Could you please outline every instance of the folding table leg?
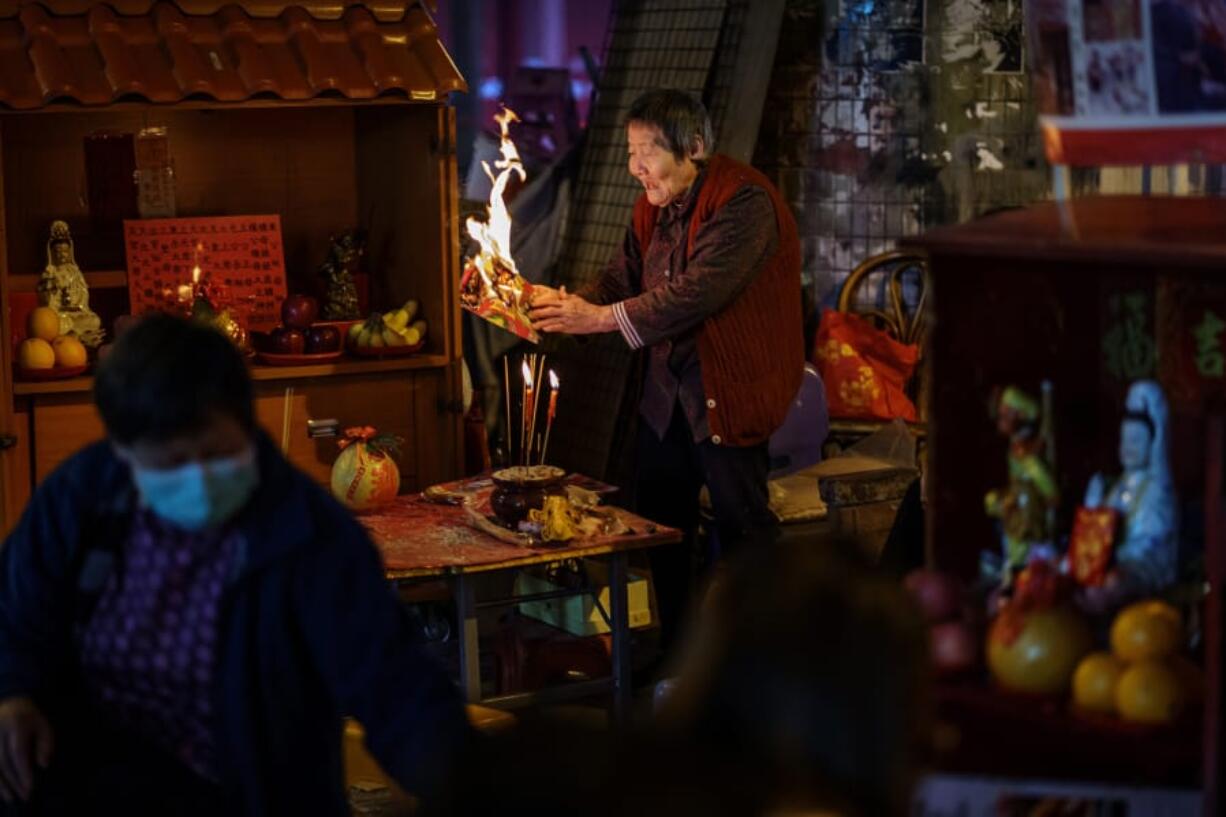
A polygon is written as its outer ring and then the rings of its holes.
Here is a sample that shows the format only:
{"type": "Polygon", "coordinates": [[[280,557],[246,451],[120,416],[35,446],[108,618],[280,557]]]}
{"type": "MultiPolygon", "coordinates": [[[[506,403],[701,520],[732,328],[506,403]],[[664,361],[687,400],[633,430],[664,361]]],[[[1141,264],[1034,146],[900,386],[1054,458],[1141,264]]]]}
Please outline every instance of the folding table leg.
{"type": "Polygon", "coordinates": [[[481,700],[481,687],[477,613],[471,578],[461,573],[455,579],[454,584],[459,634],[460,684],[468,701],[475,703],[481,700]]]}
{"type": "Polygon", "coordinates": [[[614,722],[620,726],[629,725],[632,702],[632,682],[628,604],[627,553],[623,551],[610,554],[609,588],[612,637],[613,712],[614,722]]]}

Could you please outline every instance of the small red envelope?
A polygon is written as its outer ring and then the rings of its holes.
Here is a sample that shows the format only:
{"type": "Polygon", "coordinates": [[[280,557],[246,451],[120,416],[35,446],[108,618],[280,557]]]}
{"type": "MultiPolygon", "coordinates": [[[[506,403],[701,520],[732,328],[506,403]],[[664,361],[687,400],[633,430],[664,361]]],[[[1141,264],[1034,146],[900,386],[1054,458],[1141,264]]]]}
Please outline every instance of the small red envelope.
{"type": "Polygon", "coordinates": [[[1076,513],[1069,545],[1068,558],[1071,576],[1079,585],[1092,587],[1101,585],[1105,579],[1113,556],[1115,534],[1120,514],[1115,509],[1079,507],[1076,513]]]}

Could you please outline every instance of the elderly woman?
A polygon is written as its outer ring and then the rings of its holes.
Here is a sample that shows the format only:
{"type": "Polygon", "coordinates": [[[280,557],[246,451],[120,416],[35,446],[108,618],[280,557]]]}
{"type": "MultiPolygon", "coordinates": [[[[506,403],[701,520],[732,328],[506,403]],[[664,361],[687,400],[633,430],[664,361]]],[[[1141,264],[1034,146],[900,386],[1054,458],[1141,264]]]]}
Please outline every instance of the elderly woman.
{"type": "Polygon", "coordinates": [[[94,395],[109,438],[78,453],[43,482],[0,555],[0,796],[28,802],[28,814],[347,814],[341,759],[342,716],[355,716],[365,725],[371,750],[388,772],[412,791],[439,780],[467,736],[462,704],[451,682],[417,650],[370,540],[348,512],[288,462],[254,424],[251,383],[239,352],[218,332],[166,316],[154,316],[129,329],[98,369],[94,395]]]}
{"type": "MultiPolygon", "coordinates": [[[[643,186],[620,251],[588,286],[574,294],[537,285],[534,290],[531,320],[542,331],[575,334],[618,332],[630,349],[644,349],[635,494],[639,513],[692,535],[698,526],[700,489],[707,486],[723,553],[742,547],[760,549],[777,538],[776,520],[768,505],[769,438],[783,422],[801,384],[804,366],[800,271],[801,255],[797,228],[788,205],[767,178],[754,168],[714,151],[711,121],[701,101],[682,91],[665,89],[647,92],[635,101],[626,116],[627,170],[643,186]]],[[[652,551],[652,566],[665,642],[670,641],[688,604],[690,543],[652,551]]]]}

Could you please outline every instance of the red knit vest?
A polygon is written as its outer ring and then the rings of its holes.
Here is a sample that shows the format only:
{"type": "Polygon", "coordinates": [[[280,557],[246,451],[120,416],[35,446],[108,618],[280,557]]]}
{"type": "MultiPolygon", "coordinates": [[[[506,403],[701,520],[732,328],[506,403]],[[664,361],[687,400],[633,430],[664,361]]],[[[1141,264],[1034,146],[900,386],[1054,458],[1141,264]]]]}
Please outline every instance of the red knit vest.
{"type": "MultiPolygon", "coordinates": [[[[698,229],[744,185],[755,185],[767,191],[773,204],[778,232],[778,250],[766,260],[744,291],[731,304],[705,320],[699,332],[698,351],[713,443],[747,447],[764,441],[782,424],[801,383],[804,361],[800,273],[801,262],[798,230],[790,210],[770,181],[758,170],[724,155],[712,156],[691,219],[687,242],[687,254],[691,252],[698,229]]],[[[653,234],[659,209],[649,203],[644,193],[635,204],[632,225],[644,258],[653,234]]]]}

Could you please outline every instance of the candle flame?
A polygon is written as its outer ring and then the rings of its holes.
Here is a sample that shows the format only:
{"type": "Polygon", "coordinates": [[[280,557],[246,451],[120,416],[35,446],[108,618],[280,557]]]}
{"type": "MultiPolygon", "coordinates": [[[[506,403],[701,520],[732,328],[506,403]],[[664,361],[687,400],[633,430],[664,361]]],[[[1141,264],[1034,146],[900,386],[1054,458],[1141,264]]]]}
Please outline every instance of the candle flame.
{"type": "Polygon", "coordinates": [[[552,368],[549,372],[549,377],[552,390],[556,391],[559,387],[560,382],[558,377],[552,368]]]}
{"type": "Polygon", "coordinates": [[[192,271],[192,281],[194,285],[199,284],[201,274],[200,259],[200,255],[203,249],[203,243],[198,241],[194,249],[194,257],[193,261],[194,265],[192,271]]]}
{"type": "Polygon", "coordinates": [[[526,388],[533,389],[533,379],[531,370],[526,361],[523,361],[521,369],[523,378],[526,388]]]}

